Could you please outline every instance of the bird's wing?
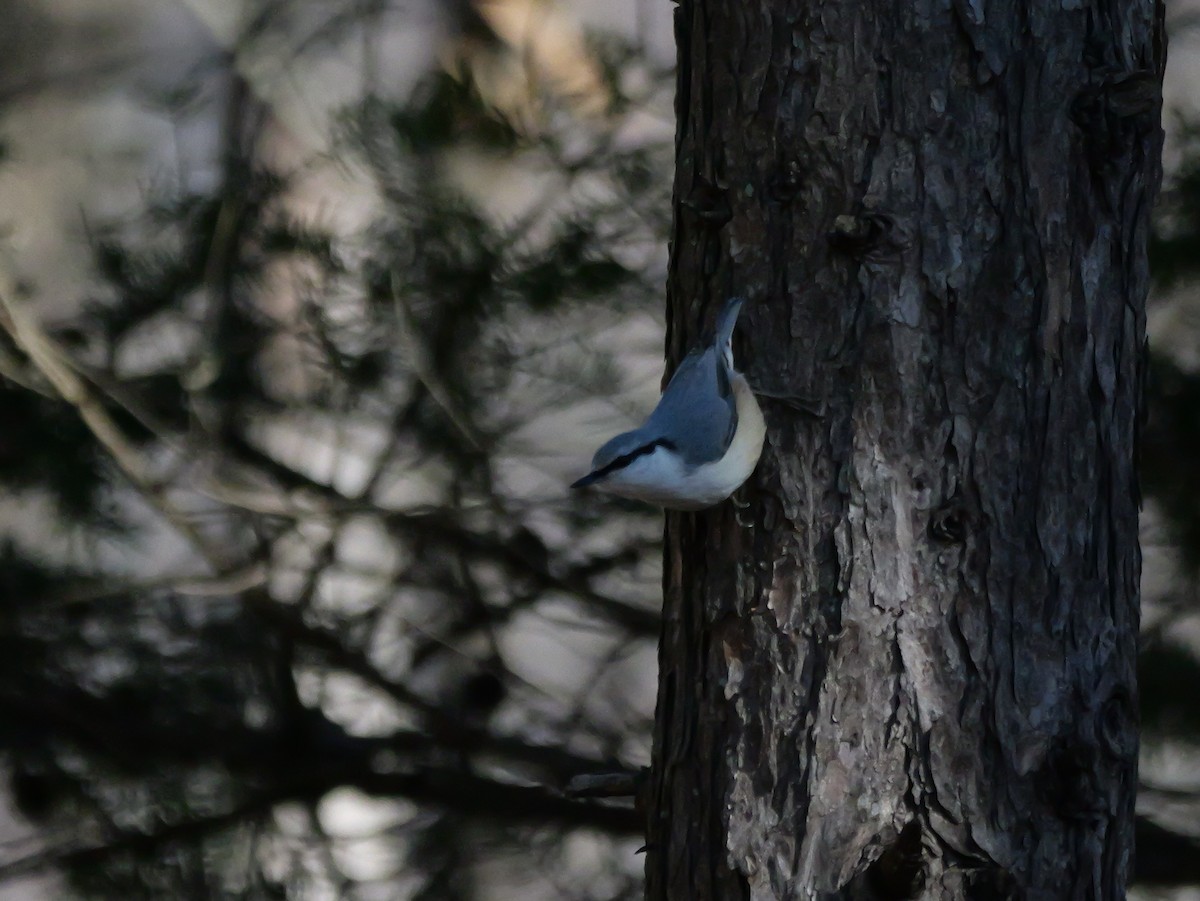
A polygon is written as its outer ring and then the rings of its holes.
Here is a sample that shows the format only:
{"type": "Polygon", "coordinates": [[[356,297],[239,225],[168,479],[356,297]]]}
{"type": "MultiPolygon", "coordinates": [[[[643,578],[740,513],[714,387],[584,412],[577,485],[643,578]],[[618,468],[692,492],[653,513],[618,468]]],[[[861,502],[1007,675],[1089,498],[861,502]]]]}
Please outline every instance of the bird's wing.
{"type": "Polygon", "coordinates": [[[730,444],[737,424],[736,406],[728,376],[724,370],[718,349],[712,346],[694,351],[683,360],[671,379],[658,404],[643,428],[649,434],[662,437],[674,444],[677,452],[688,464],[696,465],[721,459],[730,444]]]}

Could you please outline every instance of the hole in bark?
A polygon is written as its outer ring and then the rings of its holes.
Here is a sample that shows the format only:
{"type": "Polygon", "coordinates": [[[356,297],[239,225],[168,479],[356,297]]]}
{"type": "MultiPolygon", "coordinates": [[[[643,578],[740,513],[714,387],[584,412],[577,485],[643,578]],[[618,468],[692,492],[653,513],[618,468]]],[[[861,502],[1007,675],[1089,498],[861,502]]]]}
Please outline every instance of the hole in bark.
{"type": "Polygon", "coordinates": [[[771,176],[768,182],[768,190],[770,198],[776,202],[785,204],[791,202],[799,191],[802,183],[797,163],[793,162],[771,176]]]}
{"type": "Polygon", "coordinates": [[[896,839],[866,871],[866,881],[875,896],[882,901],[900,901],[917,897],[923,888],[926,877],[920,826],[914,821],[910,821],[896,839]]]}
{"type": "Polygon", "coordinates": [[[965,511],[960,503],[956,500],[943,505],[931,515],[929,523],[929,533],[935,540],[946,543],[961,543],[966,537],[966,521],[965,511]]]}
{"type": "Polygon", "coordinates": [[[722,226],[732,218],[732,213],[725,189],[721,185],[699,178],[696,184],[682,202],[683,206],[692,211],[702,223],[716,227],[722,226]]]}
{"type": "Polygon", "coordinates": [[[1101,796],[1097,786],[1098,772],[1100,768],[1099,749],[1073,738],[1062,739],[1047,756],[1045,763],[1036,773],[1035,782],[1040,799],[1063,820],[1093,815],[1098,809],[1095,799],[1101,796]]]}
{"type": "Polygon", "coordinates": [[[1069,114],[1072,121],[1077,127],[1086,132],[1097,127],[1101,115],[1099,90],[1093,86],[1088,86],[1078,93],[1072,101],[1069,110],[1069,114]]]}
{"type": "Polygon", "coordinates": [[[1015,879],[1004,869],[995,865],[973,870],[964,881],[964,898],[968,901],[1015,901],[1020,897],[1015,879]]]}
{"type": "Polygon", "coordinates": [[[892,220],[883,214],[875,213],[867,213],[858,215],[846,214],[837,216],[832,229],[827,236],[830,245],[836,250],[849,253],[860,253],[880,243],[892,226],[892,220]]]}

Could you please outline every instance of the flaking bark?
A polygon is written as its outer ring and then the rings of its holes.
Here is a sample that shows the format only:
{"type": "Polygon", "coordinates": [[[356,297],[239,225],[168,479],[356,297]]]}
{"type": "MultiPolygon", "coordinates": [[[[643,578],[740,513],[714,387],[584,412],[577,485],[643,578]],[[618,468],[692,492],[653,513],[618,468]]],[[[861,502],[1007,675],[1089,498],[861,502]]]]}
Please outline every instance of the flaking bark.
{"type": "Polygon", "coordinates": [[[1137,749],[1135,664],[1140,566],[1134,457],[1143,356],[1148,211],[1159,182],[1162,9],[1157,2],[896,2],[886,0],[682,0],[675,13],[679,53],[676,206],[668,290],[669,356],[677,361],[725,296],[748,297],[736,350],[753,383],[810,400],[814,413],[768,403],[768,447],[737,507],[668,516],[659,699],[648,815],[647,898],[680,901],[750,898],[1122,898],[1130,867],[1137,749]]]}

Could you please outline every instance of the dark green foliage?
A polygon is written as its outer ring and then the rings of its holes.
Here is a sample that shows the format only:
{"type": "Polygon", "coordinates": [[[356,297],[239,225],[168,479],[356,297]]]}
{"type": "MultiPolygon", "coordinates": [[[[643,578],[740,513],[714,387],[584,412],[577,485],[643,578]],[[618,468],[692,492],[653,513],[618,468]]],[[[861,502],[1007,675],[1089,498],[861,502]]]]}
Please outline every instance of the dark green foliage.
{"type": "Polygon", "coordinates": [[[631,279],[632,273],[607,252],[604,241],[588,223],[580,221],[566,221],[561,224],[550,245],[548,256],[544,250],[516,263],[518,267],[510,276],[512,290],[536,309],[550,308],[569,298],[570,291],[582,298],[601,296],[614,292],[631,279]]]}
{"type": "Polygon", "coordinates": [[[11,541],[0,543],[0,596],[3,600],[3,605],[0,609],[0,616],[9,621],[18,611],[35,609],[39,603],[51,594],[51,588],[60,585],[66,577],[61,567],[49,568],[16,551],[11,541]]]}
{"type": "Polygon", "coordinates": [[[1194,740],[1200,739],[1200,705],[1196,704],[1194,687],[1200,684],[1200,662],[1194,654],[1186,649],[1171,643],[1160,643],[1142,654],[1139,661],[1138,678],[1141,701],[1141,719],[1143,728],[1153,737],[1160,740],[1173,737],[1194,740]]]}
{"type": "MultiPolygon", "coordinates": [[[[1160,354],[1152,354],[1147,393],[1148,419],[1142,446],[1142,473],[1146,490],[1163,508],[1190,576],[1195,577],[1200,566],[1200,481],[1193,454],[1200,431],[1200,379],[1160,354]]],[[[1200,123],[1180,119],[1175,123],[1183,154],[1179,167],[1170,178],[1162,194],[1156,216],[1156,227],[1150,242],[1152,270],[1158,283],[1167,288],[1200,274],[1200,123]]]]}
{"type": "Polygon", "coordinates": [[[110,465],[98,443],[80,419],[77,411],[65,402],[43,397],[0,377],[0,422],[5,423],[0,433],[0,484],[17,491],[39,490],[48,492],[65,518],[95,526],[110,521],[103,513],[103,493],[109,482],[110,465]]]}
{"type": "MultiPolygon", "coordinates": [[[[654,513],[622,506],[624,546],[592,552],[583,540],[612,517],[565,494],[540,503],[508,496],[498,482],[500,448],[533,417],[613,391],[613,363],[563,324],[589,321],[622,304],[647,306],[649,278],[620,248],[661,239],[669,206],[650,210],[643,194],[663,187],[669,146],[615,152],[602,134],[565,164],[556,134],[525,135],[484,105],[470,81],[441,74],[428,78],[405,105],[372,101],[347,116],[346,152],[377,177],[382,212],[362,235],[341,236],[292,212],[289,177],[233,159],[211,195],[156,193],[140,216],[89,224],[97,282],[80,317],[55,325],[52,337],[77,357],[84,384],[146,464],[147,484],[136,486],[119,474],[71,405],[0,381],[0,489],[52,494],[67,528],[79,529],[83,569],[33,557],[36,538],[3,549],[0,575],[0,745],[12,793],[24,814],[92,849],[56,857],[72,891],[95,898],[305,897],[312,854],[285,876],[269,871],[256,841],[282,840],[272,816],[276,802],[311,804],[343,784],[388,794],[371,780],[435,768],[440,780],[416,783],[415,795],[470,777],[502,789],[549,783],[601,764],[592,748],[619,748],[631,740],[624,726],[595,726],[563,700],[549,703],[514,674],[501,631],[541,605],[564,605],[631,644],[653,640],[653,597],[607,595],[606,577],[642,566],[656,553],[654,513]],[[441,154],[465,145],[557,177],[552,191],[512,220],[498,216],[443,169],[441,154]],[[284,448],[262,442],[260,426],[290,416],[310,424],[315,448],[328,422],[371,423],[386,444],[363,454],[367,485],[345,488],[288,454],[311,439],[301,425],[284,448]],[[388,581],[331,603],[329,586],[357,578],[359,548],[335,538],[353,518],[369,518],[401,563],[388,581]],[[126,544],[91,528],[108,497],[142,512],[126,544]],[[432,499],[418,509],[376,507],[376,494],[425,480],[432,499]],[[348,682],[369,696],[373,717],[326,699],[327,685],[348,682]],[[495,717],[506,722],[496,746],[514,758],[498,766],[486,753],[495,717]],[[257,568],[295,587],[277,598],[274,583],[240,579],[257,568]],[[301,275],[277,296],[272,278],[282,265],[301,275]],[[584,176],[605,190],[570,195],[584,176]],[[184,559],[164,578],[159,553],[184,559]],[[186,529],[153,511],[174,508],[186,529]]],[[[398,836],[428,898],[476,896],[467,868],[481,845],[529,846],[528,833],[503,827],[521,806],[462,813],[452,790],[444,802],[434,795],[398,836]]],[[[328,840],[310,823],[303,842],[320,849],[328,840]]],[[[331,879],[351,898],[352,884],[324,862],[331,879]]]]}
{"type": "MultiPolygon", "coordinates": [[[[1151,349],[1146,401],[1147,415],[1141,445],[1141,473],[1144,490],[1164,517],[1166,536],[1182,568],[1176,601],[1169,607],[1168,618],[1184,618],[1195,614],[1193,585],[1200,576],[1200,471],[1195,450],[1200,446],[1200,375],[1166,354],[1151,349]]],[[[1194,292],[1200,275],[1200,123],[1180,119],[1176,127],[1183,158],[1162,192],[1150,248],[1153,275],[1161,288],[1175,288],[1185,292],[1172,303],[1195,304],[1187,292],[1194,292]]],[[[1180,738],[1200,742],[1200,706],[1196,702],[1194,687],[1200,677],[1200,665],[1191,650],[1157,640],[1142,653],[1139,675],[1142,720],[1150,740],[1180,738]]]]}
{"type": "Polygon", "coordinates": [[[523,143],[519,132],[509,123],[484,107],[472,79],[466,74],[435,73],[426,78],[409,103],[391,113],[390,120],[396,136],[410,152],[421,155],[432,153],[452,145],[467,142],[495,151],[512,152],[523,143]]]}
{"type": "Polygon", "coordinates": [[[1161,355],[1152,355],[1148,393],[1148,419],[1143,433],[1141,469],[1146,490],[1162,508],[1176,545],[1192,579],[1200,575],[1200,466],[1196,466],[1196,450],[1200,445],[1200,374],[1188,373],[1161,355]]]}
{"type": "MultiPolygon", "coordinates": [[[[305,256],[334,272],[339,268],[327,236],[312,228],[289,220],[276,210],[287,180],[269,172],[245,170],[228,190],[209,196],[158,197],[153,200],[145,220],[109,224],[94,231],[95,265],[109,296],[90,305],[77,328],[85,334],[98,335],[113,354],[137,327],[146,325],[158,314],[172,313],[213,334],[206,364],[215,370],[205,385],[201,402],[220,405],[239,399],[271,403],[261,390],[257,373],[257,354],[275,327],[259,306],[248,299],[269,262],[282,257],[305,256]]],[[[145,381],[146,395],[135,399],[133,406],[162,411],[179,407],[179,377],[145,381]]],[[[212,425],[219,435],[230,426],[223,419],[212,425]]]]}
{"type": "MultiPolygon", "coordinates": [[[[10,791],[23,814],[54,829],[89,822],[111,834],[143,835],[235,803],[242,780],[251,785],[289,758],[293,746],[288,724],[293,704],[273,680],[274,660],[281,651],[274,636],[255,627],[251,617],[227,600],[209,599],[214,615],[197,626],[188,604],[165,593],[120,594],[97,579],[37,563],[10,547],[0,549],[0,704],[0,752],[4,752],[10,791]],[[256,709],[252,722],[244,713],[256,709]]],[[[141,847],[137,840],[108,856],[82,855],[73,861],[69,875],[83,895],[95,897],[181,897],[179,865],[198,866],[207,854],[204,843],[141,847]]]]}
{"type": "Polygon", "coordinates": [[[109,403],[110,413],[124,434],[134,441],[140,443],[149,442],[165,433],[177,433],[188,426],[188,398],[177,374],[168,372],[125,378],[121,384],[122,397],[127,403],[109,403]]]}
{"type": "Polygon", "coordinates": [[[1181,159],[1178,169],[1173,173],[1160,198],[1156,216],[1157,225],[1149,244],[1151,267],[1156,281],[1166,289],[1200,274],[1200,123],[1180,118],[1177,122],[1177,138],[1180,143],[1181,159]]]}
{"type": "Polygon", "coordinates": [[[345,271],[345,267],[334,248],[332,239],[330,235],[306,223],[285,219],[281,219],[265,225],[258,239],[259,250],[267,257],[288,256],[306,257],[331,274],[339,274],[345,271]]]}

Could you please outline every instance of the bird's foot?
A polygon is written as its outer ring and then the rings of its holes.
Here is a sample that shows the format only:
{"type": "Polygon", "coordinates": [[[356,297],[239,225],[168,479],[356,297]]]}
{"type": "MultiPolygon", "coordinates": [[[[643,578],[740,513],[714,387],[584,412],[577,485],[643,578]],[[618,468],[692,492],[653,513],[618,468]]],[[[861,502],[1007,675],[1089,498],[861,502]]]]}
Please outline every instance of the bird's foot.
{"type": "Polygon", "coordinates": [[[734,510],[734,518],[738,525],[744,528],[753,525],[753,520],[742,517],[742,511],[748,510],[751,506],[749,502],[741,500],[736,493],[729,498],[734,510]]]}

